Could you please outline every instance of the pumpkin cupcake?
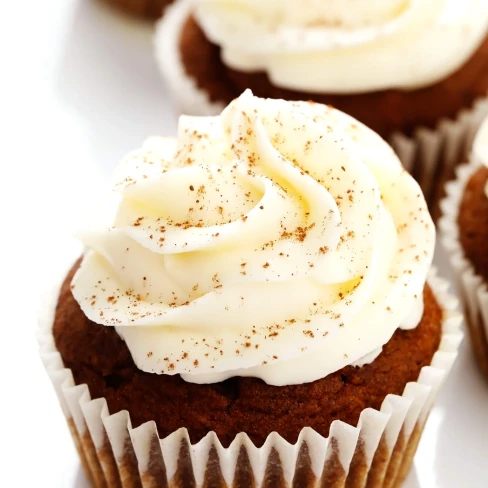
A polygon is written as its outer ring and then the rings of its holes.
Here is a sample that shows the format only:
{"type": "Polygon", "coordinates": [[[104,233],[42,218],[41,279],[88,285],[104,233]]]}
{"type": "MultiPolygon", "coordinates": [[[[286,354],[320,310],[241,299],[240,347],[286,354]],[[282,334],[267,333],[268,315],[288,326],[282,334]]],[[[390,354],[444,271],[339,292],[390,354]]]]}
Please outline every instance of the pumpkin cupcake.
{"type": "Polygon", "coordinates": [[[444,245],[447,250],[456,275],[472,345],[478,364],[488,380],[488,256],[486,247],[488,232],[488,118],[480,130],[475,140],[469,162],[458,169],[456,179],[447,185],[447,197],[442,203],[443,216],[440,222],[444,245]]]}
{"type": "Polygon", "coordinates": [[[406,476],[432,403],[457,353],[460,317],[443,281],[430,271],[436,233],[419,186],[405,170],[391,148],[375,133],[340,111],[320,104],[256,98],[248,90],[216,117],[180,117],[178,138],[151,138],[117,168],[112,219],[80,235],[87,249],[83,258],[75,263],[52,298],[41,334],[41,351],[87,471],[95,486],[117,486],[120,481],[151,486],[314,486],[341,482],[351,486],[395,486],[406,476]]]}
{"type": "Polygon", "coordinates": [[[320,1],[273,0],[269,2],[253,0],[179,0],[166,14],[159,26],[156,38],[156,51],[160,67],[184,114],[218,114],[222,108],[245,89],[250,88],[257,96],[295,100],[309,100],[332,105],[358,119],[391,143],[405,166],[420,183],[430,205],[438,199],[442,185],[471,142],[470,138],[480,119],[479,112],[488,113],[488,105],[485,101],[488,90],[488,3],[478,0],[437,0],[425,2],[399,0],[374,2],[368,0],[320,1]]]}

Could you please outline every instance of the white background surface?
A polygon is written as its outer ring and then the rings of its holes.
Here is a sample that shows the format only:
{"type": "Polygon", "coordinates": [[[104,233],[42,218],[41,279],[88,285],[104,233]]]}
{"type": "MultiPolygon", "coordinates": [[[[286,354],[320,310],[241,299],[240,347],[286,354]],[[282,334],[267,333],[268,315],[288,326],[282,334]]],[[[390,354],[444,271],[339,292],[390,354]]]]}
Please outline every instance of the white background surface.
{"type": "MultiPolygon", "coordinates": [[[[139,146],[146,137],[153,134],[174,135],[176,119],[152,58],[151,27],[128,19],[89,0],[0,0],[0,226],[0,303],[2,314],[0,338],[0,398],[2,465],[1,485],[8,487],[87,487],[86,482],[53,390],[38,357],[35,338],[37,301],[40,292],[79,251],[76,242],[65,238],[73,228],[82,206],[108,181],[111,169],[126,152],[139,146]]],[[[488,384],[483,382],[472,361],[466,340],[458,361],[427,424],[406,488],[486,488],[488,484],[488,384]]],[[[435,258],[445,276],[449,274],[439,253],[435,258]]]]}

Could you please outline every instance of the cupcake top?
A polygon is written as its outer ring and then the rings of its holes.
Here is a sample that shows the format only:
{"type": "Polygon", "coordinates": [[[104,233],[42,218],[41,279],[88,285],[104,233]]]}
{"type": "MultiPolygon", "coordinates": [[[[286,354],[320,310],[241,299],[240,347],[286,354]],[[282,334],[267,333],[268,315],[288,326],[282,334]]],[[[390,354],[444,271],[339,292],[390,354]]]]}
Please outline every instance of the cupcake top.
{"type": "Polygon", "coordinates": [[[115,326],[140,370],[161,374],[180,374],[187,381],[201,383],[217,382],[233,376],[254,376],[276,386],[314,381],[348,365],[371,362],[398,327],[416,327],[423,313],[422,293],[434,251],[435,231],[419,186],[403,168],[391,148],[372,131],[343,113],[321,104],[255,98],[248,90],[217,117],[180,117],[178,138],[153,137],[121,163],[116,172],[113,214],[109,221],[80,234],[88,249],[72,284],[72,293],[89,319],[102,325],[115,326]]]}
{"type": "Polygon", "coordinates": [[[194,14],[209,40],[222,47],[222,59],[229,67],[242,71],[265,71],[273,84],[279,87],[309,92],[332,93],[361,93],[392,88],[413,89],[433,84],[446,78],[464,64],[480,45],[486,34],[488,26],[488,1],[480,0],[302,0],[200,0],[194,14]]]}

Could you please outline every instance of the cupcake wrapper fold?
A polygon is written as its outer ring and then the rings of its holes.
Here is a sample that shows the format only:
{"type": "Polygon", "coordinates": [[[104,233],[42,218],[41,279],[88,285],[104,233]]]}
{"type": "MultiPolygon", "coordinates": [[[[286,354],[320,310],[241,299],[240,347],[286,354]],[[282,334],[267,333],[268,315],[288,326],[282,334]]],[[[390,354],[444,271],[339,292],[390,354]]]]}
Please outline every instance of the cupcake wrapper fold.
{"type": "MultiPolygon", "coordinates": [[[[441,120],[434,129],[419,127],[411,138],[399,132],[395,134],[388,141],[398,155],[404,166],[419,182],[431,210],[437,217],[439,200],[443,195],[444,184],[453,177],[455,167],[468,153],[477,130],[488,113],[488,95],[480,99],[470,109],[462,110],[454,120],[441,120]]],[[[179,41],[181,31],[186,20],[192,11],[194,0],[179,0],[168,8],[156,27],[155,42],[155,54],[161,72],[166,81],[178,110],[181,113],[195,115],[218,115],[225,107],[224,103],[210,100],[208,94],[197,85],[196,81],[187,75],[180,56],[179,41]]]]}
{"type": "Polygon", "coordinates": [[[224,110],[225,104],[221,102],[211,101],[207,93],[199,88],[195,80],[187,75],[180,56],[179,45],[180,33],[193,8],[195,0],[180,0],[169,6],[161,20],[157,23],[154,40],[154,45],[156,60],[162,74],[166,81],[178,112],[184,114],[205,116],[218,115],[224,110]]]}
{"type": "Polygon", "coordinates": [[[463,110],[454,120],[445,119],[440,121],[434,130],[420,126],[410,138],[400,133],[394,134],[388,141],[398,155],[404,166],[418,181],[427,200],[434,217],[438,217],[438,207],[440,199],[444,196],[444,189],[446,182],[453,178],[456,166],[467,157],[478,129],[488,113],[488,96],[476,101],[471,108],[463,110]]]}
{"type": "Polygon", "coordinates": [[[438,277],[433,269],[428,280],[444,312],[441,343],[430,365],[423,368],[417,381],[408,383],[402,395],[387,395],[379,411],[368,407],[362,412],[357,427],[337,420],[332,423],[328,439],[307,426],[302,430],[296,444],[290,444],[275,432],[271,433],[262,447],[257,448],[245,433],[239,433],[228,448],[223,448],[216,434],[211,432],[197,444],[191,444],[187,431],[182,428],[163,439],[159,438],[155,422],[148,422],[133,429],[128,411],[109,412],[105,398],[92,399],[87,384],[75,385],[71,370],[64,367],[52,335],[52,325],[59,289],[54,290],[44,302],[40,317],[39,341],[41,356],[55,389],[86,473],[94,487],[263,487],[356,487],[387,488],[399,486],[409,471],[420,436],[437,393],[455,359],[462,336],[460,331],[461,317],[457,310],[457,302],[448,291],[448,283],[438,277]]]}
{"type": "Polygon", "coordinates": [[[442,238],[442,243],[447,253],[455,275],[460,298],[462,303],[472,345],[478,364],[488,380],[488,286],[481,276],[477,275],[470,261],[465,256],[459,238],[459,232],[457,222],[459,208],[467,182],[479,167],[479,163],[473,162],[458,167],[455,180],[450,182],[446,186],[446,197],[441,203],[442,216],[439,222],[442,238]]]}

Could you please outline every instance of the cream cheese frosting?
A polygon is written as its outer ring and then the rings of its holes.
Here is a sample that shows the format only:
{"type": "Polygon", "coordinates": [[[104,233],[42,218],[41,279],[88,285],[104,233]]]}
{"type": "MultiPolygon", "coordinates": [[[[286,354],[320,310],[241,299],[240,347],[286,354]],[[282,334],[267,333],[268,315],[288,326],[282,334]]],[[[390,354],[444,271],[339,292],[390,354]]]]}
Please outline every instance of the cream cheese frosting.
{"type": "Polygon", "coordinates": [[[87,317],[96,323],[115,327],[128,346],[136,365],[142,370],[159,374],[180,374],[187,382],[216,383],[232,376],[255,376],[274,386],[315,381],[347,365],[371,362],[398,327],[413,328],[422,317],[422,293],[434,251],[435,231],[419,186],[403,168],[391,148],[376,134],[346,114],[320,104],[256,98],[248,90],[216,117],[180,117],[178,138],[154,137],[117,167],[112,219],[79,234],[88,249],[72,284],[73,293],[87,317]]]}
{"type": "Polygon", "coordinates": [[[206,0],[200,0],[195,7],[195,16],[209,39],[221,47],[222,59],[229,67],[242,71],[265,71],[275,86],[308,92],[331,93],[359,93],[394,88],[409,90],[431,85],[444,79],[461,67],[480,45],[486,35],[488,26],[488,2],[483,0],[300,0],[206,0]]]}

